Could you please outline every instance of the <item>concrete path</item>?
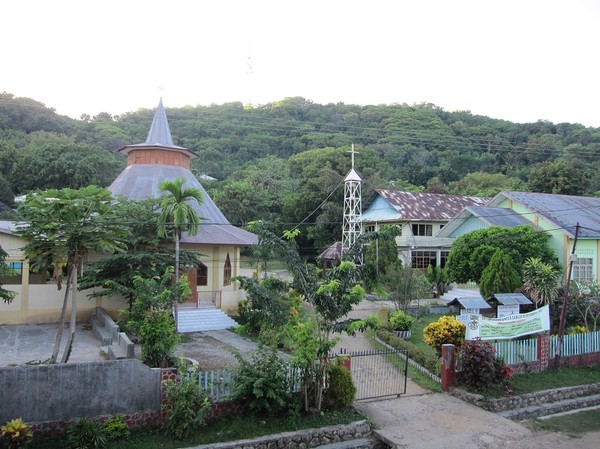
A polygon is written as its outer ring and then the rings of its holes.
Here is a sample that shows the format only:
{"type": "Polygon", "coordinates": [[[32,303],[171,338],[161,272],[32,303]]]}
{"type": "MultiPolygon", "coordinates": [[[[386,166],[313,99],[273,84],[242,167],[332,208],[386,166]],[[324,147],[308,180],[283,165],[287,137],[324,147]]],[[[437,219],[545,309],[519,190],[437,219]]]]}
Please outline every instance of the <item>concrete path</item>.
{"type": "MultiPolygon", "coordinates": [[[[0,325],[0,367],[20,365],[28,362],[43,361],[49,359],[52,353],[59,324],[0,325]]],[[[90,325],[78,322],[74,340],[73,348],[69,359],[69,363],[85,362],[103,360],[107,358],[105,354],[101,349],[99,340],[95,336],[90,325]]],[[[59,354],[60,359],[67,341],[69,329],[67,324],[63,332],[61,350],[59,354]]]]}
{"type": "MultiPolygon", "coordinates": [[[[420,387],[408,379],[406,394],[399,398],[356,402],[355,407],[375,424],[379,437],[393,448],[430,449],[557,449],[587,449],[598,446],[599,433],[590,433],[579,439],[574,439],[564,435],[555,433],[535,432],[525,426],[474,406],[445,393],[433,393],[420,387]]],[[[335,349],[343,348],[350,351],[360,351],[374,349],[370,341],[363,333],[352,337],[343,334],[335,349]]],[[[350,317],[361,318],[376,314],[383,308],[394,309],[392,302],[381,302],[363,301],[351,312],[350,317]]]]}

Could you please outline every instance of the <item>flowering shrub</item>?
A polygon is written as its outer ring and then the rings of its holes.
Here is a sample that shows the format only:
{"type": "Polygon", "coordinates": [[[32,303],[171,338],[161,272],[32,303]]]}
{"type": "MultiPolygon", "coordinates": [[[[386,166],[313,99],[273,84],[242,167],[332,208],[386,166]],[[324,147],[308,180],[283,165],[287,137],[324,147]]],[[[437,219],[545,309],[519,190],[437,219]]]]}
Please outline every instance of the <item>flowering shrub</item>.
{"type": "Polygon", "coordinates": [[[590,331],[596,331],[600,329],[600,287],[596,279],[591,281],[577,281],[572,283],[572,304],[577,311],[580,317],[579,325],[581,324],[590,331]]]}
{"type": "Polygon", "coordinates": [[[465,325],[452,316],[443,316],[435,322],[431,323],[425,327],[423,331],[425,343],[433,347],[436,351],[438,355],[441,355],[441,348],[443,344],[453,344],[457,347],[460,347],[463,343],[465,339],[465,325]]]}
{"type": "Polygon", "coordinates": [[[514,374],[514,370],[497,357],[495,348],[487,342],[478,339],[466,341],[460,350],[460,360],[461,368],[457,373],[457,383],[477,389],[486,389],[494,385],[501,384],[514,374]]]}

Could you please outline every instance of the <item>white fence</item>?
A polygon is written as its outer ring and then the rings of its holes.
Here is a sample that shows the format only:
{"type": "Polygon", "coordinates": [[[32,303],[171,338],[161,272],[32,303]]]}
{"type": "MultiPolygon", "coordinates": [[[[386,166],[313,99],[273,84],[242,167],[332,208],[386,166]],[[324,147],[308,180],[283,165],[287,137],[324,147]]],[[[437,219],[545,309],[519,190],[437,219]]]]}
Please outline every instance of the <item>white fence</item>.
{"type": "MultiPolygon", "coordinates": [[[[568,335],[564,335],[561,356],[571,356],[596,352],[600,352],[600,331],[592,332],[578,334],[568,335]]],[[[554,357],[558,349],[558,336],[554,335],[550,337],[550,358],[554,357]]]]}
{"type": "Polygon", "coordinates": [[[537,338],[531,338],[533,339],[519,340],[511,340],[490,342],[496,349],[497,356],[503,359],[504,363],[511,365],[515,365],[521,363],[527,363],[535,361],[538,359],[538,345],[537,338]]]}
{"type": "MultiPolygon", "coordinates": [[[[497,356],[502,358],[506,364],[512,365],[525,362],[526,363],[538,360],[538,342],[536,337],[522,340],[512,340],[489,342],[496,348],[497,356]]],[[[600,352],[600,331],[569,335],[564,335],[561,356],[573,356],[596,352],[600,352]]],[[[549,352],[548,357],[551,359],[556,356],[558,348],[558,336],[552,335],[549,340],[549,352]]]]}

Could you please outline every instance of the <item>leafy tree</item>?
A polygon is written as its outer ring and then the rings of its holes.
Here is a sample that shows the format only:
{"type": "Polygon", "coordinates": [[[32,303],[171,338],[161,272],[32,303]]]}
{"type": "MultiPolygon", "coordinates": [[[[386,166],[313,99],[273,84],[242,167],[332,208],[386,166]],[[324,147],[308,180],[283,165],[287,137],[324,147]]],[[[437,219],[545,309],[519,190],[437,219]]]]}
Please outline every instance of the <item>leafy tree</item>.
{"type": "Polygon", "coordinates": [[[528,189],[533,192],[559,194],[572,195],[581,195],[586,191],[588,177],[585,176],[585,172],[568,163],[563,160],[547,161],[537,166],[531,171],[528,181],[528,189]]]}
{"type": "Polygon", "coordinates": [[[69,338],[61,361],[66,364],[74,337],[77,312],[78,275],[83,258],[90,252],[101,253],[110,253],[125,249],[124,241],[127,237],[127,233],[116,219],[111,206],[111,195],[108,190],[94,186],[90,186],[78,190],[68,189],[52,189],[28,195],[26,201],[19,208],[19,213],[25,223],[17,230],[28,242],[24,249],[25,256],[31,261],[33,269],[43,269],[53,267],[54,279],[60,289],[62,285],[62,272],[65,267],[67,271],[67,280],[60,322],[55,345],[51,358],[52,363],[56,361],[60,346],[66,316],[68,293],[71,292],[71,313],[69,338]]]}
{"type": "Polygon", "coordinates": [[[436,266],[429,265],[427,269],[426,276],[427,280],[433,285],[435,292],[439,297],[444,294],[446,290],[446,286],[448,282],[448,276],[447,271],[443,268],[436,266]]]}
{"type": "MultiPolygon", "coordinates": [[[[157,232],[159,212],[159,200],[151,198],[140,201],[136,201],[120,196],[112,205],[116,220],[128,230],[128,237],[125,243],[127,250],[108,255],[100,260],[88,265],[89,269],[84,272],[80,281],[80,290],[96,288],[94,292],[88,295],[92,298],[106,296],[121,296],[127,299],[131,306],[138,293],[135,283],[136,278],[149,279],[156,279],[161,277],[169,267],[173,267],[174,255],[174,250],[160,245],[160,239],[157,232]]],[[[189,251],[180,251],[180,263],[186,266],[195,266],[199,261],[199,254],[189,251]]]]}
{"type": "Polygon", "coordinates": [[[494,173],[474,172],[466,175],[461,180],[449,183],[448,188],[448,193],[462,195],[471,195],[488,197],[492,197],[504,190],[515,191],[523,190],[524,184],[518,179],[509,177],[501,173],[494,173]]]}
{"type": "Polygon", "coordinates": [[[461,236],[456,239],[450,251],[446,266],[449,280],[461,283],[472,281],[478,282],[496,250],[501,249],[510,258],[511,264],[520,277],[524,261],[530,257],[537,257],[544,262],[556,266],[556,256],[548,244],[549,234],[540,232],[527,225],[523,225],[512,228],[500,227],[495,226],[471,232],[461,236]]]}
{"type": "Polygon", "coordinates": [[[141,357],[144,363],[152,367],[157,367],[164,368],[172,365],[171,359],[173,350],[180,341],[180,335],[176,331],[176,326],[170,310],[151,307],[145,314],[139,329],[140,342],[142,347],[141,352],[141,357]]]}
{"type": "Polygon", "coordinates": [[[256,223],[253,230],[263,236],[262,244],[270,246],[278,257],[286,262],[288,270],[293,277],[291,286],[308,305],[309,316],[303,316],[297,308],[290,313],[290,320],[286,328],[290,345],[294,354],[294,362],[303,372],[305,407],[307,411],[311,404],[317,409],[321,409],[324,387],[325,373],[329,364],[329,351],[335,346],[337,339],[332,337],[332,333],[341,332],[353,333],[370,324],[364,321],[344,319],[356,304],[364,298],[364,291],[356,282],[358,274],[354,262],[342,261],[338,267],[320,272],[315,265],[306,263],[299,255],[297,245],[293,238],[297,236],[297,232],[285,232],[283,240],[267,230],[261,223],[256,223]],[[310,390],[314,391],[312,395],[308,395],[310,390]]]}
{"type": "Polygon", "coordinates": [[[383,226],[379,232],[367,233],[363,235],[361,241],[366,241],[366,247],[364,259],[364,263],[361,270],[361,277],[366,288],[370,290],[376,290],[380,285],[382,277],[386,274],[387,270],[394,267],[400,268],[402,263],[398,256],[398,249],[395,238],[400,234],[400,228],[397,226],[383,226]]]}
{"type": "Polygon", "coordinates": [[[558,291],[557,287],[559,282],[560,275],[555,266],[542,262],[537,256],[526,259],[523,268],[523,291],[537,306],[550,305],[558,298],[558,291]]]}
{"type": "Polygon", "coordinates": [[[496,293],[511,293],[521,286],[521,282],[518,274],[512,264],[510,259],[501,249],[497,249],[491,259],[489,264],[483,271],[479,284],[481,294],[484,298],[488,298],[496,293]]]}
{"type": "MultiPolygon", "coordinates": [[[[8,255],[0,246],[0,277],[10,275],[12,270],[5,264],[5,260],[8,255]]],[[[0,282],[0,299],[8,304],[12,301],[16,294],[15,292],[7,290],[3,288],[0,282]]]]}
{"type": "Polygon", "coordinates": [[[389,295],[390,300],[394,303],[396,310],[401,310],[406,312],[411,302],[414,300],[422,299],[431,296],[431,286],[421,271],[415,268],[392,265],[386,271],[382,278],[382,283],[389,295]]]}
{"type": "Polygon", "coordinates": [[[46,143],[19,152],[16,161],[11,177],[14,193],[23,193],[37,189],[81,188],[92,184],[102,186],[108,186],[117,176],[124,166],[122,157],[84,144],[66,143],[46,143]]]}
{"type": "MultiPolygon", "coordinates": [[[[184,231],[191,236],[197,234],[201,219],[190,203],[194,201],[200,204],[203,200],[202,192],[197,187],[182,187],[186,181],[184,178],[178,178],[173,181],[165,181],[160,184],[159,188],[159,192],[168,193],[161,198],[161,212],[159,218],[158,232],[161,237],[171,236],[175,242],[175,279],[179,280],[180,248],[180,241],[184,231]]],[[[177,325],[177,314],[178,308],[176,300],[174,306],[176,327],[177,325]]]]}

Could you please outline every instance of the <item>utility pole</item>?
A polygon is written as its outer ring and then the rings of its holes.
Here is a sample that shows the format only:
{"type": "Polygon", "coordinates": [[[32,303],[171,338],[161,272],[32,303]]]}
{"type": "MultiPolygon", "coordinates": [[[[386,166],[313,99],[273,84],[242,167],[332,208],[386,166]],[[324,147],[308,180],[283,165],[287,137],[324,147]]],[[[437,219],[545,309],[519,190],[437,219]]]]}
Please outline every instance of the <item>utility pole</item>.
{"type": "Polygon", "coordinates": [[[560,369],[560,361],[564,336],[565,324],[567,308],[570,292],[570,285],[577,241],[579,232],[579,222],[576,223],[575,235],[569,263],[565,293],[563,299],[559,325],[557,350],[555,360],[555,368],[560,369]]]}

